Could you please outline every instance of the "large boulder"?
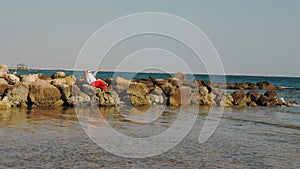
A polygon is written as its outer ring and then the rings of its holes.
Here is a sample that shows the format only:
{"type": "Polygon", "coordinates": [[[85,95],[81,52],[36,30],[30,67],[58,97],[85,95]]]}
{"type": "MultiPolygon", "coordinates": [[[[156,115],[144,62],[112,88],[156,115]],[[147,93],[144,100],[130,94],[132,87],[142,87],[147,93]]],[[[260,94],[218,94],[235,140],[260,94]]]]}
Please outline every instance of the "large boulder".
{"type": "Polygon", "coordinates": [[[22,83],[18,83],[10,87],[7,91],[7,93],[5,97],[10,101],[12,106],[14,107],[21,106],[25,106],[26,108],[27,104],[26,104],[28,101],[28,96],[29,90],[28,86],[22,83]]]}
{"type": "Polygon", "coordinates": [[[151,101],[149,96],[148,89],[146,85],[142,83],[132,82],[132,84],[131,82],[127,91],[128,96],[130,101],[133,106],[149,106],[151,105],[151,101]]]}
{"type": "Polygon", "coordinates": [[[133,80],[136,82],[145,84],[148,88],[148,90],[149,92],[154,89],[154,84],[151,78],[147,78],[145,79],[139,79],[133,80]]]}
{"type": "Polygon", "coordinates": [[[225,107],[228,107],[233,106],[233,100],[234,100],[230,93],[224,93],[223,95],[219,96],[218,95],[219,104],[218,102],[219,106],[225,107]]]}
{"type": "Polygon", "coordinates": [[[37,81],[30,84],[29,95],[30,101],[35,105],[39,107],[50,106],[50,107],[56,105],[55,103],[60,100],[61,96],[61,94],[58,88],[50,84],[46,81],[40,80],[37,81]]]}
{"type": "Polygon", "coordinates": [[[92,102],[98,105],[99,106],[115,106],[120,104],[120,99],[117,93],[113,92],[109,93],[105,92],[98,88],[95,88],[95,94],[92,98],[92,102]]]}
{"type": "Polygon", "coordinates": [[[165,83],[162,85],[161,84],[161,88],[166,96],[168,97],[172,94],[171,93],[175,91],[176,87],[177,86],[173,86],[171,83],[167,82],[165,83]]]}
{"type": "Polygon", "coordinates": [[[6,77],[5,78],[7,82],[11,85],[15,84],[16,83],[20,82],[20,81],[19,77],[13,74],[6,74],[6,77]]]}
{"type": "Polygon", "coordinates": [[[256,101],[257,105],[262,106],[268,106],[269,101],[270,103],[270,98],[264,95],[261,95],[257,101],[257,103],[256,101]]]}
{"type": "Polygon", "coordinates": [[[58,72],[57,72],[50,76],[54,79],[59,78],[65,78],[66,76],[65,72],[60,72],[62,71],[58,72]]]}
{"type": "Polygon", "coordinates": [[[259,100],[260,95],[261,94],[255,91],[249,91],[247,94],[247,96],[251,101],[256,102],[257,102],[258,98],[259,100]]]}
{"type": "Polygon", "coordinates": [[[9,87],[10,86],[7,81],[3,78],[0,78],[0,100],[2,95],[3,96],[6,91],[9,87]]]}
{"type": "Polygon", "coordinates": [[[5,77],[9,70],[7,66],[3,64],[0,64],[0,77],[5,77]]]}
{"type": "Polygon", "coordinates": [[[257,85],[259,89],[266,90],[274,90],[277,88],[275,86],[271,84],[267,81],[261,81],[263,82],[259,82],[255,85],[257,85]]]}
{"type": "Polygon", "coordinates": [[[39,80],[40,75],[38,74],[30,74],[26,75],[22,75],[21,78],[21,82],[28,83],[28,84],[36,81],[39,80]]]}
{"type": "Polygon", "coordinates": [[[113,88],[116,92],[120,94],[121,93],[126,92],[124,91],[128,90],[129,86],[131,82],[130,80],[119,77],[118,77],[114,79],[112,83],[113,84],[113,88]]]}
{"type": "Polygon", "coordinates": [[[169,98],[169,104],[172,106],[186,105],[190,105],[191,103],[191,91],[192,91],[191,87],[187,86],[183,86],[179,88],[178,88],[172,92],[169,98]]]}
{"type": "Polygon", "coordinates": [[[192,103],[197,104],[203,105],[206,106],[211,106],[216,105],[215,99],[216,97],[217,96],[213,93],[209,93],[209,92],[206,86],[201,86],[197,88],[199,89],[197,90],[195,90],[191,95],[191,99],[192,103]]]}
{"type": "Polygon", "coordinates": [[[277,97],[277,92],[275,92],[274,90],[270,90],[268,91],[263,94],[271,99],[276,99],[277,97]]]}
{"type": "Polygon", "coordinates": [[[247,100],[247,96],[244,92],[240,91],[237,91],[232,94],[233,99],[233,103],[234,105],[243,106],[247,106],[247,103],[251,101],[248,99],[247,100]]]}

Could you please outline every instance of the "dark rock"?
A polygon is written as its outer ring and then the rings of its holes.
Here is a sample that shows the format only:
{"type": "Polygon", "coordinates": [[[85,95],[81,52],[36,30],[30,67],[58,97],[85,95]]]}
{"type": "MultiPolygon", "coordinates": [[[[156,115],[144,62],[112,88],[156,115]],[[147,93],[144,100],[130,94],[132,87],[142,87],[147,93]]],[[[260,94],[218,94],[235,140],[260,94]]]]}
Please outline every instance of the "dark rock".
{"type": "Polygon", "coordinates": [[[257,85],[259,89],[266,90],[274,90],[276,87],[268,82],[266,81],[261,81],[263,82],[259,82],[255,85],[257,85]]]}
{"type": "Polygon", "coordinates": [[[261,94],[255,91],[249,91],[247,94],[247,98],[248,96],[251,100],[251,101],[255,102],[259,99],[260,95],[261,94]]]}
{"type": "Polygon", "coordinates": [[[257,103],[256,101],[257,105],[262,106],[267,106],[270,100],[270,98],[264,95],[261,95],[257,101],[257,103]]]}
{"type": "Polygon", "coordinates": [[[243,106],[247,106],[247,104],[249,101],[247,98],[246,94],[244,92],[240,91],[237,91],[232,94],[233,99],[233,103],[234,105],[243,106]]]}
{"type": "Polygon", "coordinates": [[[249,87],[247,83],[236,83],[235,85],[235,89],[244,90],[249,88],[247,87],[249,87]]]}
{"type": "Polygon", "coordinates": [[[275,92],[274,90],[270,90],[268,91],[263,94],[271,99],[276,99],[277,97],[277,92],[275,92]]]}
{"type": "Polygon", "coordinates": [[[176,86],[174,86],[170,83],[168,82],[162,85],[161,86],[162,89],[165,95],[168,97],[170,96],[173,91],[174,93],[174,91],[176,88],[176,86]]]}
{"type": "Polygon", "coordinates": [[[257,104],[253,101],[251,101],[248,105],[252,107],[257,107],[257,104]]]}

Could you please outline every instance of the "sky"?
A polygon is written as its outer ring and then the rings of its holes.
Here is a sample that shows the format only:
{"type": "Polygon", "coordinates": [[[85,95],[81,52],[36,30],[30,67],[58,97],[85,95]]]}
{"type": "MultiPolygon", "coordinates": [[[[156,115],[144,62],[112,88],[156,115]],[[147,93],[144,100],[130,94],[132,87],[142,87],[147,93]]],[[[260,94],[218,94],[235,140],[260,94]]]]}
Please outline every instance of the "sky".
{"type": "MultiPolygon", "coordinates": [[[[226,74],[247,74],[300,76],[299,64],[300,60],[300,1],[296,0],[209,0],[203,1],[199,0],[191,1],[167,0],[163,1],[159,0],[143,1],[138,0],[116,1],[85,1],[69,0],[61,1],[57,0],[47,1],[32,0],[22,1],[0,0],[0,63],[13,67],[20,63],[25,63],[32,68],[70,69],[86,66],[94,70],[99,64],[99,60],[88,59],[77,63],[79,54],[84,45],[93,33],[108,23],[120,17],[131,14],[145,12],[159,12],[172,14],[185,19],[197,26],[211,41],[218,53],[226,74]]],[[[205,64],[195,60],[195,56],[181,44],[171,39],[152,35],[146,35],[142,37],[134,37],[115,47],[100,63],[103,70],[112,71],[119,65],[121,71],[139,71],[144,65],[144,69],[151,68],[176,72],[185,70],[183,66],[167,52],[155,50],[151,53],[140,52],[144,56],[134,55],[132,59],[123,60],[135,50],[146,48],[160,48],[170,50],[184,60],[193,72],[206,72],[205,64]]],[[[99,44],[99,48],[104,47],[99,44]]]]}

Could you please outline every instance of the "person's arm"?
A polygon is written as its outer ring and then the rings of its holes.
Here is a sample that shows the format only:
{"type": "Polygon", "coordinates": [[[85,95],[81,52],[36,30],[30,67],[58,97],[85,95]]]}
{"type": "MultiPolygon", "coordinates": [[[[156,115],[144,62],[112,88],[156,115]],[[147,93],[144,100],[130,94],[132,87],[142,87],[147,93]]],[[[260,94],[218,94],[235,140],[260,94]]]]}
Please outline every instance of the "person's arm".
{"type": "Polygon", "coordinates": [[[96,69],[93,75],[95,78],[97,74],[101,69],[101,67],[99,65],[98,69],[96,69]]]}
{"type": "Polygon", "coordinates": [[[87,71],[86,67],[84,67],[84,72],[86,81],[88,78],[88,69],[87,71]]]}

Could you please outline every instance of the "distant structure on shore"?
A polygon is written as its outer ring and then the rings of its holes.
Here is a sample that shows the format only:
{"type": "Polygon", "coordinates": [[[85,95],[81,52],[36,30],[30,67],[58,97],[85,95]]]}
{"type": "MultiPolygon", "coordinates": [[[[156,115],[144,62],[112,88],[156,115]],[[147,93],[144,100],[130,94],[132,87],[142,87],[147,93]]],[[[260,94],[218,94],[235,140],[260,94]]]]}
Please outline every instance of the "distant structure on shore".
{"type": "Polygon", "coordinates": [[[26,64],[22,63],[21,63],[17,65],[17,70],[26,71],[28,71],[28,66],[26,64]]]}
{"type": "Polygon", "coordinates": [[[16,66],[18,67],[14,67],[10,68],[11,70],[18,71],[28,71],[29,69],[27,65],[23,63],[21,63],[16,66]]]}

